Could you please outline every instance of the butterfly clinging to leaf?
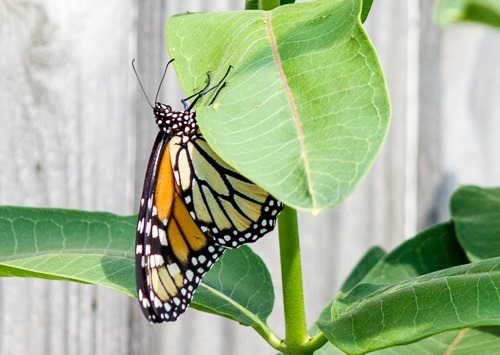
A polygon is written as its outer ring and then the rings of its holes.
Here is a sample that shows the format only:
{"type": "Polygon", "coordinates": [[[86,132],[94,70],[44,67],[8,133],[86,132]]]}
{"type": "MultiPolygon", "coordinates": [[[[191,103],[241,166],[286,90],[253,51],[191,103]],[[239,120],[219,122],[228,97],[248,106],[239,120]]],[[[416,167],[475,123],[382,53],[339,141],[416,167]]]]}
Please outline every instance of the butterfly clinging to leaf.
{"type": "MultiPolygon", "coordinates": [[[[223,161],[209,146],[199,131],[194,107],[198,100],[212,91],[214,96],[209,105],[213,103],[221,89],[226,85],[225,81],[230,72],[230,66],[223,78],[215,85],[210,88],[210,74],[205,88],[183,100],[184,111],[174,111],[170,106],[157,102],[158,91],[152,108],[159,130],[148,163],[140,205],[136,236],[136,278],[139,303],[144,314],[150,322],[157,323],[176,320],[186,309],[203,276],[214,264],[226,249],[237,248],[243,244],[256,241],[275,227],[277,217],[283,208],[282,204],[263,189],[248,180],[223,161]]],[[[166,65],[164,76],[171,61],[166,65]]]]}

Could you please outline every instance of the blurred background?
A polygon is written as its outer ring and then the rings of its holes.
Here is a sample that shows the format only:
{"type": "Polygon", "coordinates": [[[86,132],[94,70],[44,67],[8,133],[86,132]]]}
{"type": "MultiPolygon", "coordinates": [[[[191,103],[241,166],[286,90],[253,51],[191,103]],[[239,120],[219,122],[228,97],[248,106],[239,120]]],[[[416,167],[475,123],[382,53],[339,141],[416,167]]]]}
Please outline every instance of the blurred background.
{"type": "MultiPolygon", "coordinates": [[[[0,0],[0,204],[57,207],[108,211],[120,214],[136,214],[146,165],[157,129],[152,115],[131,68],[131,60],[136,57],[139,74],[149,97],[154,97],[167,57],[164,30],[168,17],[185,12],[243,10],[244,1],[226,0],[146,1],[0,0]]],[[[313,216],[304,212],[299,215],[307,320],[312,323],[355,264],[371,246],[378,245],[389,250],[429,225],[449,219],[448,204],[450,195],[459,184],[500,185],[500,64],[500,30],[468,23],[440,29],[432,19],[434,0],[394,1],[375,1],[365,27],[379,55],[387,79],[392,105],[392,125],[385,145],[372,170],[353,195],[335,209],[313,216]]],[[[276,353],[252,330],[212,315],[190,310],[173,324],[149,325],[143,318],[136,301],[107,289],[72,283],[30,279],[2,278],[0,282],[0,354],[247,354],[272,354],[276,353]]],[[[284,336],[277,234],[269,234],[252,247],[268,265],[275,281],[276,305],[268,323],[280,336],[284,336]]],[[[160,93],[160,100],[178,108],[183,95],[177,84],[174,71],[170,71],[160,93]]]]}

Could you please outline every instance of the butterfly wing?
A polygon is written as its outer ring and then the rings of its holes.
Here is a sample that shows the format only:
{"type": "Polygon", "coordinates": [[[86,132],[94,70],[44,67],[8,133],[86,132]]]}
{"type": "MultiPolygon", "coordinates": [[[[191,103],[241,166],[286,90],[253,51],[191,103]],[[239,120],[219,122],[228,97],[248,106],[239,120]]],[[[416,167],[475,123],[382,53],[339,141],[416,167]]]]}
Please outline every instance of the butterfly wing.
{"type": "MultiPolygon", "coordinates": [[[[136,238],[136,275],[139,301],[144,315],[152,322],[173,321],[185,311],[202,276],[208,271],[215,261],[223,252],[223,248],[215,244],[214,239],[203,233],[191,215],[183,199],[181,190],[174,179],[171,158],[171,150],[177,151],[178,146],[172,144],[180,137],[174,136],[171,140],[165,132],[160,132],[155,142],[149,162],[141,201],[136,238]]],[[[185,175],[190,175],[188,170],[185,175]]]]}
{"type": "Polygon", "coordinates": [[[267,192],[238,173],[228,165],[214,152],[203,138],[199,136],[195,139],[184,141],[178,136],[172,142],[171,157],[176,184],[180,189],[186,205],[192,217],[203,232],[214,239],[217,245],[227,248],[235,248],[243,244],[255,241],[269,232],[275,227],[277,217],[283,208],[282,203],[270,196],[267,192]]]}

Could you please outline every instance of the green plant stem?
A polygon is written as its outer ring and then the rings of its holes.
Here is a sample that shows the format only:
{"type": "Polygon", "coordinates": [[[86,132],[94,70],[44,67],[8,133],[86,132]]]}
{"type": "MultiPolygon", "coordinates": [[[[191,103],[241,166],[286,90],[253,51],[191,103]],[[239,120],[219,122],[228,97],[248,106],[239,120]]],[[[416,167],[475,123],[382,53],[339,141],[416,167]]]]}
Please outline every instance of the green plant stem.
{"type": "Polygon", "coordinates": [[[258,0],[258,8],[261,10],[271,10],[281,5],[280,0],[258,0]]]}
{"type": "Polygon", "coordinates": [[[258,0],[246,0],[245,5],[245,10],[257,10],[258,8],[258,0]]]}
{"type": "Polygon", "coordinates": [[[307,343],[305,344],[305,348],[306,350],[311,352],[312,353],[326,344],[328,340],[327,339],[323,333],[320,333],[315,336],[309,339],[307,343]]]}
{"type": "Polygon", "coordinates": [[[297,211],[285,205],[285,208],[281,214],[278,221],[281,267],[285,321],[285,327],[284,352],[287,354],[306,354],[311,352],[304,347],[310,338],[307,332],[305,316],[300,253],[300,249],[297,218],[297,211]]]}
{"type": "Polygon", "coordinates": [[[267,326],[255,326],[253,327],[256,332],[270,345],[275,349],[281,352],[283,352],[284,349],[283,344],[280,338],[269,328],[267,326]]]}

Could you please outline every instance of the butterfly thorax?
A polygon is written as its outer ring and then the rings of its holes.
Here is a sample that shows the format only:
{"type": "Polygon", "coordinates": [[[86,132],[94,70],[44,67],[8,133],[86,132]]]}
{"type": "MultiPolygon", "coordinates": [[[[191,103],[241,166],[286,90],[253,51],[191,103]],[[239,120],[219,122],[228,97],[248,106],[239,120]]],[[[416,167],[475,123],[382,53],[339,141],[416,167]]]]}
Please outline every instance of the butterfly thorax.
{"type": "Polygon", "coordinates": [[[160,129],[168,134],[193,138],[198,135],[198,125],[196,119],[196,112],[187,110],[181,111],[173,111],[170,106],[157,102],[153,110],[156,120],[156,122],[160,129]]]}

